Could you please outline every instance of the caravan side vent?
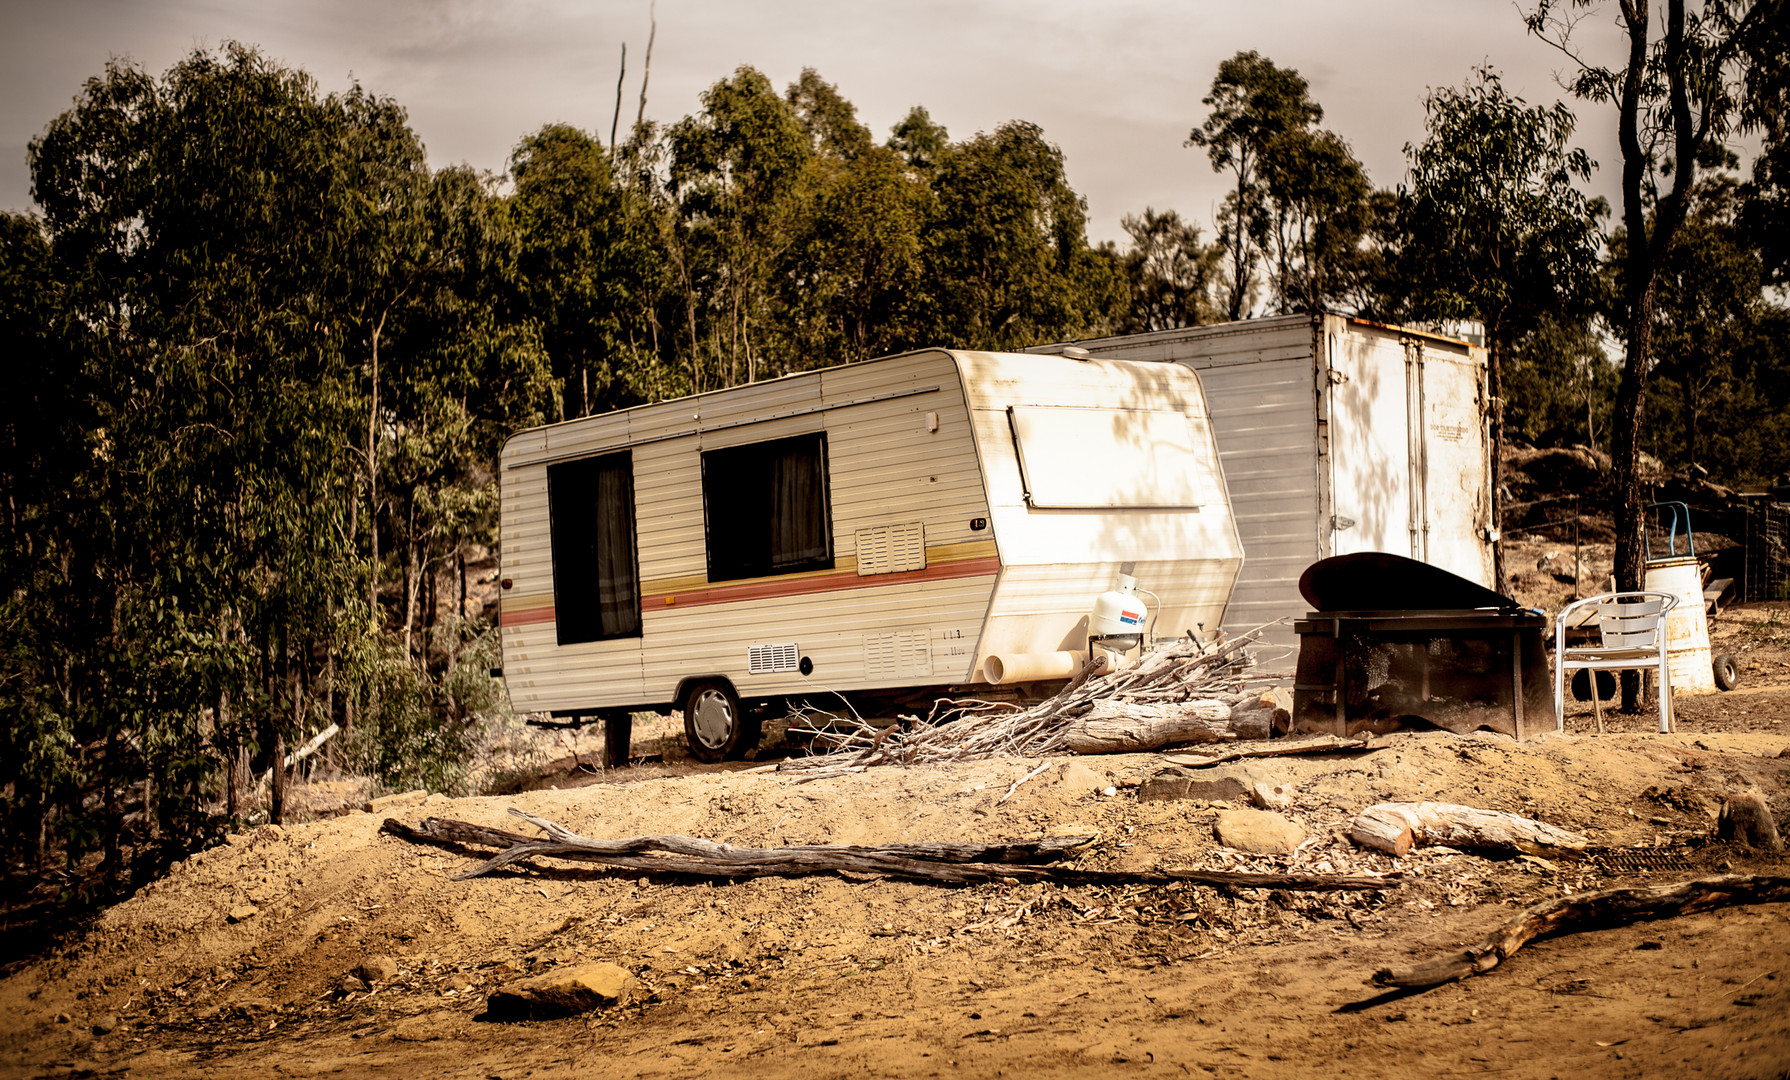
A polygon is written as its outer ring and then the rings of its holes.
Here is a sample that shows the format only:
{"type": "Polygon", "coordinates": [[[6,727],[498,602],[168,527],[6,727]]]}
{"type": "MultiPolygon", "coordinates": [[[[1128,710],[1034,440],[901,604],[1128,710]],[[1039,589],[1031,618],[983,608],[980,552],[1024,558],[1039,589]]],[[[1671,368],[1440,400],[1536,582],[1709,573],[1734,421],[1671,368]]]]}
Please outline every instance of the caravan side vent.
{"type": "Polygon", "coordinates": [[[915,522],[856,530],[857,572],[859,577],[926,569],[924,523],[915,522]]]}
{"type": "Polygon", "coordinates": [[[749,645],[748,654],[748,674],[762,674],[799,671],[799,650],[797,642],[749,645]]]}
{"type": "Polygon", "coordinates": [[[877,635],[867,635],[864,639],[866,677],[894,677],[932,676],[933,672],[930,637],[932,633],[926,629],[912,629],[877,635]]]}

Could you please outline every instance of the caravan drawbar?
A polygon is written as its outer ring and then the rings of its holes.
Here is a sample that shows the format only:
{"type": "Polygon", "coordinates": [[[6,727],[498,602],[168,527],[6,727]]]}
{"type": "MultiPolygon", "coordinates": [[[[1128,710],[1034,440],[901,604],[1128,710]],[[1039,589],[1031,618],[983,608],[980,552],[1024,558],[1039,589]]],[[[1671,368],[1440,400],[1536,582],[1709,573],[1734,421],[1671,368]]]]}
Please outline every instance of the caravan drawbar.
{"type": "Polygon", "coordinates": [[[1049,692],[1090,654],[1089,617],[1097,600],[1125,579],[1157,599],[1140,635],[1217,629],[1243,559],[1198,374],[1180,365],[1077,357],[929,350],[790,376],[522,431],[500,452],[502,672],[517,711],[626,725],[632,711],[682,712],[692,755],[712,762],[753,748],[765,711],[807,701],[822,709],[998,684],[1023,694],[1049,692]]]}

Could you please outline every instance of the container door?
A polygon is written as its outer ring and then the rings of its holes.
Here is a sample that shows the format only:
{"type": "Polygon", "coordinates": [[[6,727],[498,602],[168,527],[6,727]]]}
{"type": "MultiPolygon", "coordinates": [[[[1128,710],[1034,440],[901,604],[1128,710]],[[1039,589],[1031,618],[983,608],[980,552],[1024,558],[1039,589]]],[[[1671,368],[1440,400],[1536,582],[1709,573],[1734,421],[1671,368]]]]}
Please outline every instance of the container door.
{"type": "Polygon", "coordinates": [[[1425,561],[1480,584],[1494,588],[1491,545],[1483,533],[1489,519],[1488,434],[1483,410],[1482,367],[1455,356],[1420,350],[1418,367],[1424,426],[1424,525],[1427,552],[1425,561]]]}
{"type": "Polygon", "coordinates": [[[1422,560],[1420,519],[1414,511],[1414,478],[1419,456],[1410,439],[1410,386],[1406,349],[1396,338],[1344,333],[1330,337],[1329,429],[1333,519],[1320,525],[1331,529],[1332,555],[1379,550],[1422,560]]]}

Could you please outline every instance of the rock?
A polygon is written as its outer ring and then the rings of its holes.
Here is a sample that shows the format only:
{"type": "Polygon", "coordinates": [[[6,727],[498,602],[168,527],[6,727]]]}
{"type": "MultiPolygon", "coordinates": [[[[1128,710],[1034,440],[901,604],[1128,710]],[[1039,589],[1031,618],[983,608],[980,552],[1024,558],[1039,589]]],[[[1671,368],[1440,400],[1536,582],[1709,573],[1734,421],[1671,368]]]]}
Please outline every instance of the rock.
{"type": "Polygon", "coordinates": [[[351,973],[343,977],[339,985],[339,989],[343,994],[367,992],[370,988],[368,983],[355,974],[351,973]]]}
{"type": "Polygon", "coordinates": [[[425,1014],[402,1018],[393,1024],[390,1033],[395,1041],[415,1043],[434,1041],[442,1038],[443,1021],[439,1016],[425,1014]]]}
{"type": "Polygon", "coordinates": [[[513,983],[492,994],[488,1000],[488,1011],[494,1019],[539,1019],[579,1014],[625,1001],[640,984],[629,971],[613,963],[593,963],[564,967],[547,974],[513,983]]]}
{"type": "Polygon", "coordinates": [[[356,976],[370,986],[396,978],[398,973],[398,965],[388,956],[373,956],[365,959],[351,974],[356,976]]]}
{"type": "Polygon", "coordinates": [[[72,1022],[72,1018],[66,1011],[55,1015],[55,1022],[59,1024],[68,1024],[72,1022]]]}
{"type": "Polygon", "coordinates": [[[1732,795],[1722,806],[1717,821],[1716,832],[1719,839],[1772,852],[1783,852],[1785,846],[1776,826],[1774,817],[1761,796],[1754,793],[1732,795]]]}
{"type": "Polygon", "coordinates": [[[1242,769],[1195,769],[1179,766],[1170,766],[1145,779],[1139,790],[1138,801],[1159,801],[1192,800],[1239,803],[1248,801],[1250,779],[1242,769]]]}
{"type": "Polygon", "coordinates": [[[1549,552],[1538,560],[1537,571],[1550,576],[1559,582],[1570,583],[1578,579],[1583,573],[1583,566],[1566,552],[1549,552]]]}
{"type": "Polygon", "coordinates": [[[258,914],[258,908],[252,904],[239,906],[230,910],[227,914],[227,921],[232,924],[244,922],[258,914]]]}
{"type": "Polygon", "coordinates": [[[1292,854],[1305,839],[1305,832],[1298,824],[1280,814],[1269,811],[1250,809],[1237,809],[1221,812],[1216,823],[1216,834],[1221,844],[1239,850],[1263,854],[1292,854]]]}
{"type": "Polygon", "coordinates": [[[429,793],[420,789],[402,793],[388,795],[373,799],[364,805],[364,810],[369,813],[381,813],[396,809],[423,803],[427,800],[429,793]]]}
{"type": "Polygon", "coordinates": [[[1267,810],[1278,810],[1290,807],[1293,800],[1293,792],[1290,786],[1283,782],[1264,776],[1257,775],[1251,782],[1249,791],[1250,800],[1256,807],[1267,810]]]}
{"type": "Polygon", "coordinates": [[[1096,793],[1111,784],[1107,777],[1079,761],[1071,761],[1062,765],[1058,771],[1058,784],[1071,794],[1079,795],[1096,793]]]}
{"type": "Polygon", "coordinates": [[[91,1026],[94,1034],[98,1036],[104,1036],[109,1034],[117,1028],[119,1024],[118,1017],[111,1015],[98,1017],[91,1026]]]}

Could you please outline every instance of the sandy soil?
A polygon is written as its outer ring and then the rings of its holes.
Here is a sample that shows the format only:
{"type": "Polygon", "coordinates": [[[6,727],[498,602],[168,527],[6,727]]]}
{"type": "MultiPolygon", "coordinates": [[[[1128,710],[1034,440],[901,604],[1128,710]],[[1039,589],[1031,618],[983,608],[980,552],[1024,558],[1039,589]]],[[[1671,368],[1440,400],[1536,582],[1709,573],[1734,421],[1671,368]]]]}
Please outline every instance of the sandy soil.
{"type": "Polygon", "coordinates": [[[617,1075],[952,1076],[1125,1074],[1243,1076],[1777,1077],[1790,1075],[1790,904],[1747,907],[1540,940],[1488,975],[1416,995],[1379,1000],[1367,977],[1465,944],[1533,902],[1584,889],[1729,872],[1787,873],[1783,858],[1706,842],[1715,808],[1725,794],[1756,789],[1785,822],[1790,816],[1790,615],[1783,607],[1728,612],[1716,621],[1717,647],[1741,658],[1743,688],[1731,694],[1679,700],[1679,732],[1650,734],[1650,715],[1621,718],[1601,737],[1581,706],[1563,734],[1518,744],[1500,735],[1409,732],[1372,755],[1272,759],[1259,766],[1290,784],[1308,841],[1293,857],[1250,856],[1218,847],[1213,804],[1137,801],[1135,785],[1164,764],[1158,754],[1064,759],[1002,799],[1036,762],[1001,760],[798,783],[785,774],[655,764],[599,777],[562,761],[539,789],[456,801],[437,796],[391,813],[409,824],[432,815],[526,830],[505,812],[515,806],[595,837],[673,832],[749,845],[909,840],[1017,840],[1088,829],[1102,838],[1081,864],[1109,868],[1184,866],[1405,874],[1402,885],[1378,895],[1175,887],[935,886],[828,876],[707,885],[648,880],[554,863],[457,883],[467,858],[379,834],[381,815],[359,813],[292,827],[261,826],[186,861],[74,940],[0,979],[0,1077],[347,1075],[424,1078],[617,1075]],[[1341,833],[1359,809],[1385,799],[1438,799],[1521,813],[1587,833],[1604,856],[1580,861],[1486,858],[1429,848],[1401,860],[1357,849],[1341,833]],[[611,960],[639,976],[639,1000],[604,1011],[554,1021],[494,1022],[483,1016],[492,989],[562,964],[611,960]],[[343,979],[370,957],[390,957],[398,975],[367,990],[343,979]]]}

